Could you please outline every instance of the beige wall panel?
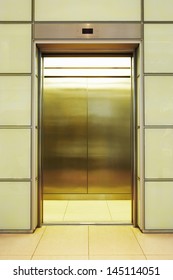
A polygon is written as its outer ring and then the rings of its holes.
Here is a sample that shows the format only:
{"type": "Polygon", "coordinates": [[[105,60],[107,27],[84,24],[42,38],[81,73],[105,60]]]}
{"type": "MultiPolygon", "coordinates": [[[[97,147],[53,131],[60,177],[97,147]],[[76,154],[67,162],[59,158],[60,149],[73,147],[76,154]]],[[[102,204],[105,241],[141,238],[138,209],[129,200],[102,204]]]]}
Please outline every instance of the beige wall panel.
{"type": "Polygon", "coordinates": [[[144,19],[147,21],[173,21],[173,9],[172,11],[173,5],[173,1],[171,0],[144,0],[144,19]]]}
{"type": "Polygon", "coordinates": [[[30,125],[31,119],[31,77],[19,76],[0,76],[0,125],[30,125]]]}
{"type": "Polygon", "coordinates": [[[31,71],[31,25],[29,24],[0,24],[0,39],[1,37],[0,44],[0,73],[30,73],[31,71]]]}
{"type": "Polygon", "coordinates": [[[147,73],[172,73],[173,71],[173,24],[145,24],[144,31],[144,71],[147,73]]]}
{"type": "Polygon", "coordinates": [[[25,230],[30,229],[30,183],[28,182],[0,182],[0,211],[1,215],[0,222],[0,229],[13,230],[18,230],[23,229],[25,230]]]}
{"type": "Polygon", "coordinates": [[[31,19],[31,4],[32,0],[1,0],[0,3],[0,20],[3,21],[30,21],[31,19]]]}
{"type": "Polygon", "coordinates": [[[173,105],[172,107],[173,101],[173,76],[148,76],[146,77],[145,78],[145,124],[148,125],[173,125],[173,105]]]}
{"type": "Polygon", "coordinates": [[[145,177],[148,178],[173,178],[173,129],[149,129],[145,130],[145,177]]]}
{"type": "Polygon", "coordinates": [[[57,0],[35,0],[35,19],[38,21],[100,21],[121,21],[119,20],[126,21],[139,21],[141,13],[140,8],[141,1],[137,0],[94,0],[96,1],[90,0],[82,0],[84,1],[76,0],[63,0],[65,1],[57,0]]]}
{"type": "Polygon", "coordinates": [[[172,229],[173,227],[173,218],[172,220],[173,206],[172,200],[173,194],[173,182],[147,182],[145,185],[145,229],[172,229]]]}
{"type": "Polygon", "coordinates": [[[30,178],[30,129],[1,129],[0,132],[0,178],[30,178]]]}

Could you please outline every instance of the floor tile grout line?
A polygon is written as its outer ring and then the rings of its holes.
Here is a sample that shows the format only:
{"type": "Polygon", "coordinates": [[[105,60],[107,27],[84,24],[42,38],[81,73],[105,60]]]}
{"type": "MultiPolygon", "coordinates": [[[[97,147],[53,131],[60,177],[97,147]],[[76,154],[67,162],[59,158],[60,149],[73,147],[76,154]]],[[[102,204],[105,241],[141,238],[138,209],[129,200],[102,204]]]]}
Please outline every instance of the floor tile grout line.
{"type": "Polygon", "coordinates": [[[34,256],[37,249],[42,239],[44,234],[45,234],[47,227],[46,225],[45,228],[43,231],[43,233],[42,233],[40,238],[38,242],[32,255],[31,256],[31,261],[33,259],[33,255],[34,256]]]}
{"type": "Polygon", "coordinates": [[[69,200],[67,200],[67,204],[65,209],[63,217],[63,221],[65,222],[65,217],[67,213],[68,205],[69,207],[69,200]]]}
{"type": "Polygon", "coordinates": [[[146,254],[145,253],[137,238],[137,237],[132,228],[131,229],[131,230],[139,246],[140,247],[145,258],[147,260],[146,254]]]}
{"type": "Polygon", "coordinates": [[[106,200],[107,205],[110,216],[112,222],[113,220],[113,219],[110,208],[109,207],[108,201],[106,200]]]}

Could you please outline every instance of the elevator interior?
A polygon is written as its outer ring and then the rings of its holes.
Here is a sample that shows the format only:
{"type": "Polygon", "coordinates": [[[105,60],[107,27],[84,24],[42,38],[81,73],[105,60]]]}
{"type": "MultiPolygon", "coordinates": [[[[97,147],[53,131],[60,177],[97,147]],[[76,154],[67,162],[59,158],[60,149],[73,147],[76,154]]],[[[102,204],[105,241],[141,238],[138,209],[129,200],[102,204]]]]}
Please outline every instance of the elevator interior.
{"type": "Polygon", "coordinates": [[[42,176],[43,210],[43,223],[50,223],[128,223],[132,223],[132,132],[133,128],[132,115],[132,77],[131,56],[107,56],[78,55],[74,56],[44,56],[43,61],[43,88],[41,102],[42,107],[41,120],[41,154],[42,176]],[[78,217],[71,212],[79,213],[78,217]],[[105,206],[105,212],[101,212],[105,206]],[[85,212],[83,217],[80,215],[85,212]]]}

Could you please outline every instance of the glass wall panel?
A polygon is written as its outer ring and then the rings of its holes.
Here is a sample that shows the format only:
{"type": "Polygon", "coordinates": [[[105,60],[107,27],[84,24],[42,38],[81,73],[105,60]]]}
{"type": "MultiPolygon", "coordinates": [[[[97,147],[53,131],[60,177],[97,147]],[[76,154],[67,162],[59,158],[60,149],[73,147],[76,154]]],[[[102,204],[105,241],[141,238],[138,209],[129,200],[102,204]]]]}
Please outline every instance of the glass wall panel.
{"type": "Polygon", "coordinates": [[[145,177],[148,178],[173,178],[173,171],[172,173],[173,167],[173,129],[146,129],[145,132],[145,177]]]}
{"type": "Polygon", "coordinates": [[[173,16],[172,9],[173,1],[171,0],[145,0],[144,3],[144,20],[149,21],[171,21],[173,20],[173,16]]]}
{"type": "Polygon", "coordinates": [[[31,4],[32,0],[15,0],[17,1],[11,0],[1,0],[0,3],[0,20],[3,21],[30,21],[31,19],[31,4]]]}
{"type": "Polygon", "coordinates": [[[145,124],[148,125],[172,125],[173,123],[173,105],[172,107],[173,101],[173,76],[149,76],[145,77],[145,124]]]}
{"type": "Polygon", "coordinates": [[[30,125],[31,119],[31,79],[30,77],[20,76],[0,76],[0,125],[30,125]]]}
{"type": "Polygon", "coordinates": [[[25,229],[30,229],[30,183],[28,182],[0,182],[0,211],[1,215],[0,224],[0,228],[5,230],[12,229],[18,229],[16,230],[25,229]]]}
{"type": "Polygon", "coordinates": [[[1,24],[0,27],[0,39],[1,37],[0,44],[0,73],[30,73],[31,71],[31,25],[29,24],[1,24]]]}
{"type": "Polygon", "coordinates": [[[145,185],[145,228],[148,229],[172,229],[173,227],[173,218],[172,220],[173,206],[172,200],[173,194],[173,182],[147,182],[145,185]]]}
{"type": "Polygon", "coordinates": [[[140,9],[141,1],[137,0],[94,0],[96,1],[90,0],[82,0],[84,1],[76,0],[71,1],[67,0],[66,1],[58,0],[35,0],[35,19],[38,21],[112,21],[139,21],[140,19],[141,13],[140,9]]]}
{"type": "Polygon", "coordinates": [[[0,160],[0,178],[30,178],[30,129],[1,129],[0,132],[0,158],[4,160],[0,160]]]}
{"type": "Polygon", "coordinates": [[[148,73],[172,73],[173,71],[173,24],[145,24],[144,31],[144,64],[145,72],[148,73]]]}

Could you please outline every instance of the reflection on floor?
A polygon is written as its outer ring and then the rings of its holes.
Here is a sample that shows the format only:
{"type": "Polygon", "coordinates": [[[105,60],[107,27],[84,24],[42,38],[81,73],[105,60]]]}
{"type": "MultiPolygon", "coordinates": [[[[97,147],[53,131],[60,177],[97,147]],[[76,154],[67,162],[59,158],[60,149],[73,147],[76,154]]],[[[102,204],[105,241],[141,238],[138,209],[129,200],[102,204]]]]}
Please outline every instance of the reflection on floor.
{"type": "Polygon", "coordinates": [[[64,222],[68,223],[69,222],[100,223],[108,223],[127,224],[131,223],[131,200],[90,200],[92,201],[86,200],[69,200],[71,201],[63,200],[44,200],[43,205],[43,224],[51,224],[64,222]]]}
{"type": "Polygon", "coordinates": [[[133,228],[133,226],[106,225],[60,225],[58,226],[43,226],[42,228],[38,228],[33,234],[0,234],[0,260],[147,260],[173,260],[173,234],[142,234],[138,228],[133,228]]]}

